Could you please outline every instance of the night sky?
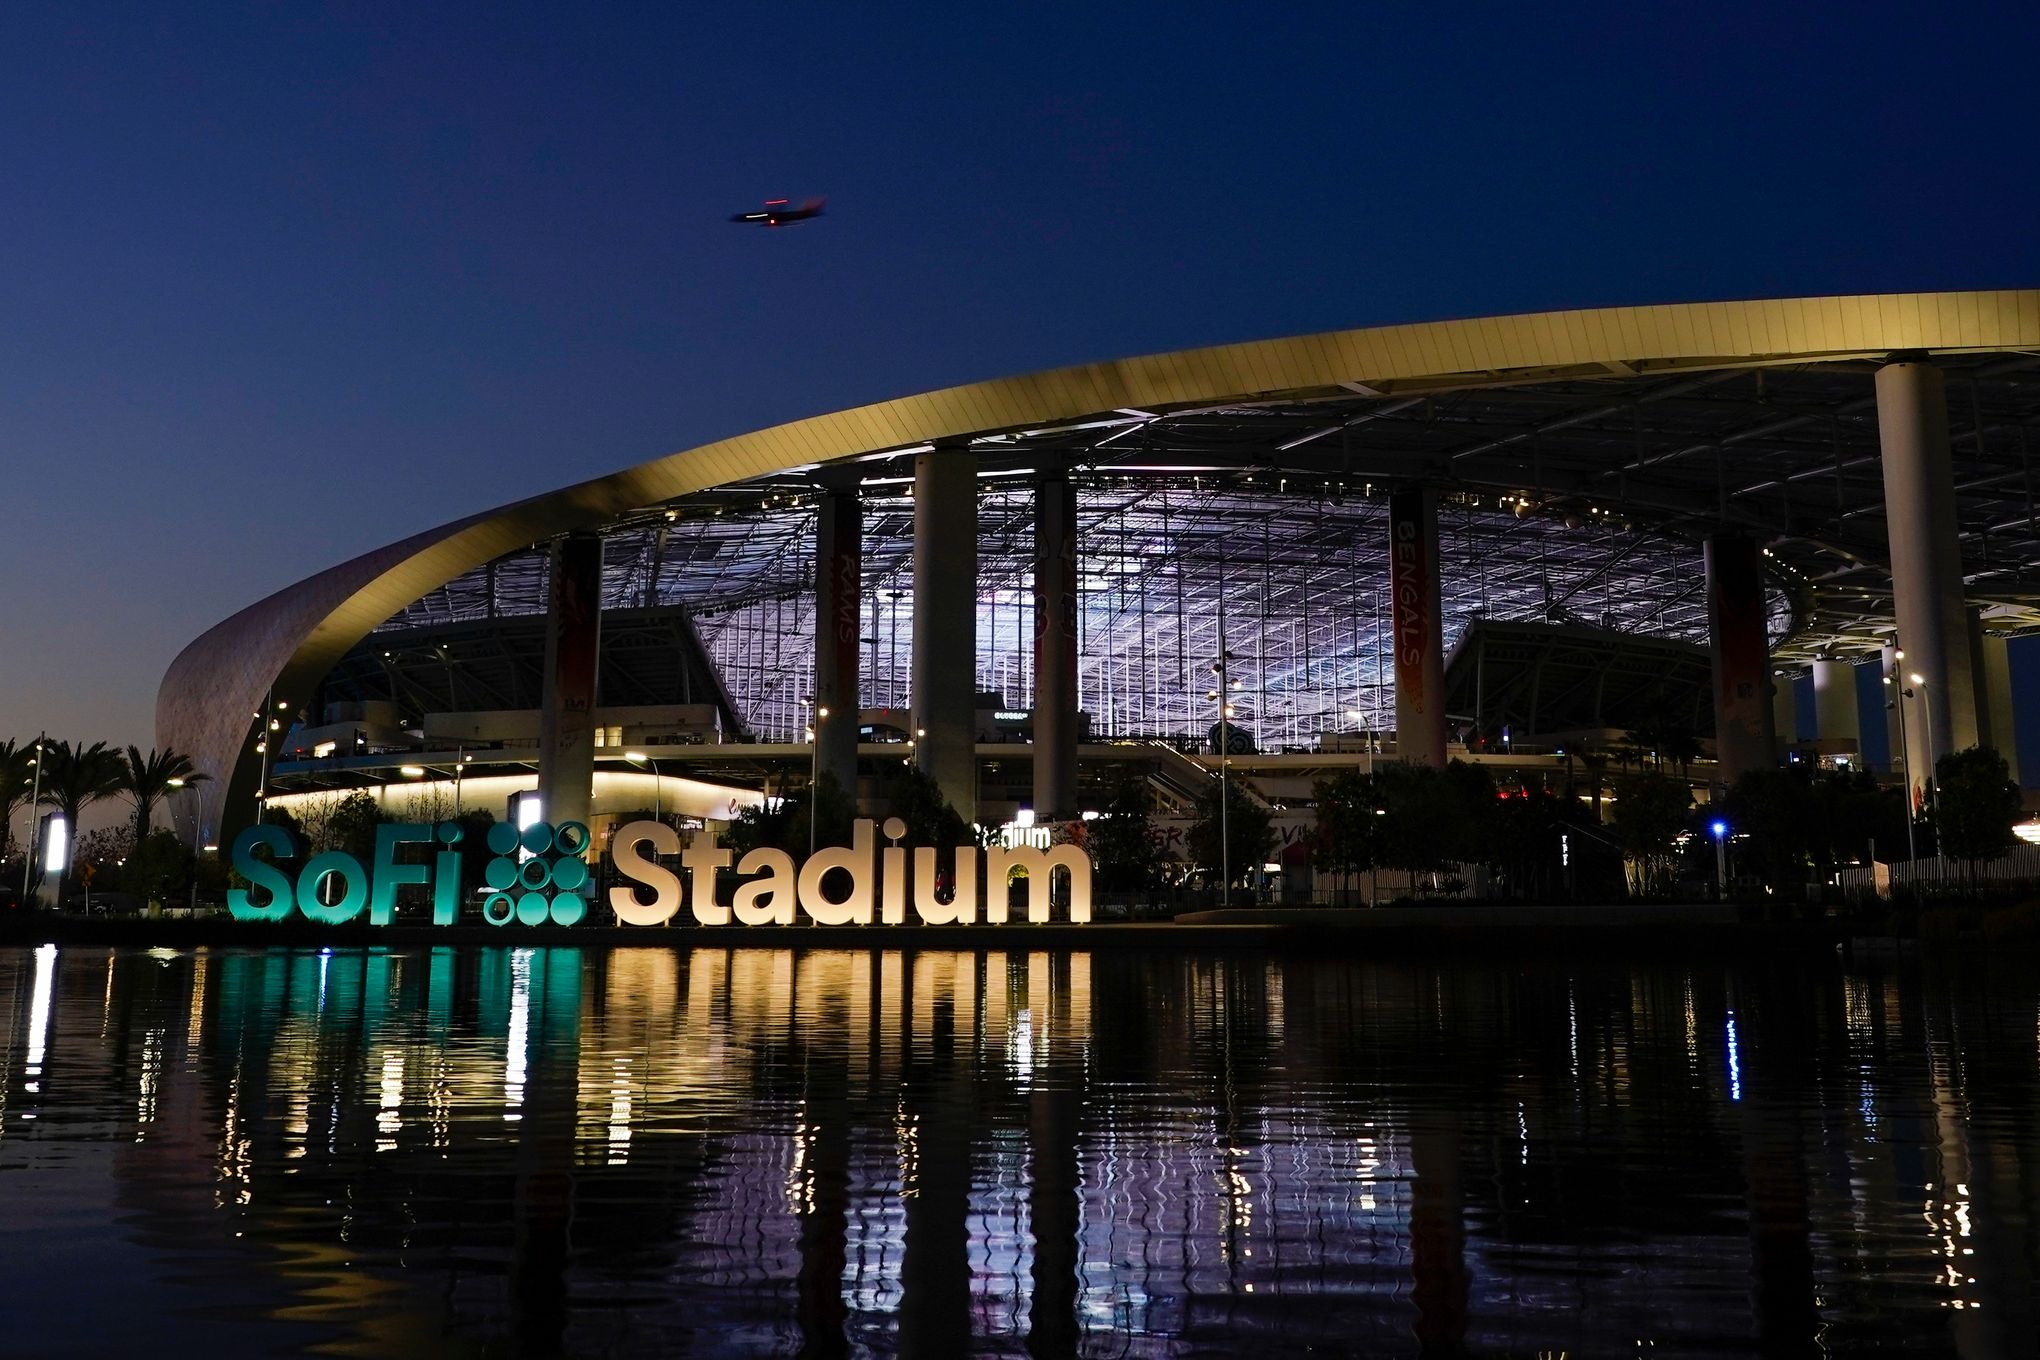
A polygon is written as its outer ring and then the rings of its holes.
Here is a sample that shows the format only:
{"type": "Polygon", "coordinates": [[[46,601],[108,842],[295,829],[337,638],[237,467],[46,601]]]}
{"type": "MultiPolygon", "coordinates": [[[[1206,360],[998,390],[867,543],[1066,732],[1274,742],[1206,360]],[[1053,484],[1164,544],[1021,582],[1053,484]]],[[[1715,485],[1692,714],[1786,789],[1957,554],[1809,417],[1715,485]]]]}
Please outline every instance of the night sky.
{"type": "Polygon", "coordinates": [[[0,734],[152,742],[154,692],[166,663],[195,634],[264,593],[411,531],[706,440],[850,404],[1078,361],[1340,327],[1610,303],[2040,285],[2032,91],[2040,6],[1243,6],[1067,7],[38,5],[0,7],[0,568],[0,734]],[[829,195],[822,222],[772,233],[724,221],[765,198],[829,195]]]}

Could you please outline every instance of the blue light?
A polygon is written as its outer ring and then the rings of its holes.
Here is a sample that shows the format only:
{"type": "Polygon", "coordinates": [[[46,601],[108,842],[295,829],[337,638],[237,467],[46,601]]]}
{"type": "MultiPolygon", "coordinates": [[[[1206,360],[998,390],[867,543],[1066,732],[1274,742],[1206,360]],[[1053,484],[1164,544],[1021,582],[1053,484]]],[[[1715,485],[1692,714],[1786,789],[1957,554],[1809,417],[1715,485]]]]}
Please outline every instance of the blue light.
{"type": "Polygon", "coordinates": [[[1729,830],[1726,821],[1716,820],[1711,825],[1712,834],[1718,840],[1723,839],[1729,830]]]}

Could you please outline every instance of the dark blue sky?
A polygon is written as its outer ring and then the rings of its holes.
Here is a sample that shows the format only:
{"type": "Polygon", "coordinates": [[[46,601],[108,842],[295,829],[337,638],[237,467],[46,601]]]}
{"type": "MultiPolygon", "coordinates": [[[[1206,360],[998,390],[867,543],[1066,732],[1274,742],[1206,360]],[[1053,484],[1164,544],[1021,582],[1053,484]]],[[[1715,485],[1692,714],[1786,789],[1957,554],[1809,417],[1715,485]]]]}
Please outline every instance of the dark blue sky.
{"type": "Polygon", "coordinates": [[[1386,6],[923,7],[13,5],[0,8],[0,450],[6,529],[0,537],[0,729],[150,741],[156,681],[184,641],[270,588],[453,516],[715,437],[843,405],[1067,362],[1325,328],[1556,307],[1747,296],[2031,285],[2039,281],[2032,91],[2040,6],[1386,6]],[[823,194],[830,214],[814,227],[767,233],[723,221],[766,197],[823,194]]]}

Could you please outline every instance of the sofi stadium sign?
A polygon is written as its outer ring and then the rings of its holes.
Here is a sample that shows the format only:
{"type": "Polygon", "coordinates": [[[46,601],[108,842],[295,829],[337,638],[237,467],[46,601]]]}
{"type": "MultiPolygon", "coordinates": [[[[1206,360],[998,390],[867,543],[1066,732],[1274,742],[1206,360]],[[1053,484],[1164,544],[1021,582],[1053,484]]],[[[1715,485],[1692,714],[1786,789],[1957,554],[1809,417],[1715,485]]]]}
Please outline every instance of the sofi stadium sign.
{"type": "MultiPolygon", "coordinates": [[[[818,925],[904,925],[935,924],[1007,923],[1015,873],[1025,874],[1027,921],[1044,924],[1052,919],[1052,880],[1067,874],[1067,920],[1079,924],[1091,920],[1091,863],[1080,846],[954,848],[951,873],[944,875],[933,847],[876,846],[873,820],[855,821],[851,846],[823,848],[799,863],[780,849],[755,849],[741,856],[705,837],[683,850],[679,833],[660,821],[623,824],[611,838],[608,905],[619,925],[664,926],[686,907],[700,926],[792,925],[803,914],[818,925]],[[727,903],[718,894],[722,874],[733,870],[737,880],[727,903]]],[[[593,838],[585,824],[491,825],[486,837],[490,857],[478,886],[463,884],[462,827],[445,823],[380,825],[369,864],[344,851],[322,851],[299,864],[292,835],[277,825],[257,825],[240,832],[231,849],[232,868],[248,886],[229,889],[228,907],[235,919],[277,921],[296,914],[334,926],[366,916],[373,926],[394,923],[401,888],[426,889],[434,925],[457,924],[465,901],[479,894],[482,919],[495,926],[575,925],[586,919],[599,882],[588,860],[593,838]]],[[[882,831],[894,843],[905,835],[905,824],[889,818],[882,831]]]]}

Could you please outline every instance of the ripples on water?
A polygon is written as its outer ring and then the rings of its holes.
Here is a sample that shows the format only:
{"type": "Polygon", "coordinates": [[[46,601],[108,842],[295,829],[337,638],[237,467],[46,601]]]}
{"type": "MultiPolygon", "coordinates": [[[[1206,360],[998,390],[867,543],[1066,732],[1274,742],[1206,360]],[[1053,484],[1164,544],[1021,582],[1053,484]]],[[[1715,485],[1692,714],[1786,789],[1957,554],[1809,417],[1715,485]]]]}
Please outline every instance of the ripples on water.
{"type": "Polygon", "coordinates": [[[1945,968],[1800,959],[1684,967],[1370,963],[1264,955],[663,950],[143,951],[0,949],[0,1288],[9,1354],[833,1354],[1639,1354],[1859,1353],[2032,1354],[2040,1160],[2035,1129],[2040,989],[2000,960],[1945,968]]]}

